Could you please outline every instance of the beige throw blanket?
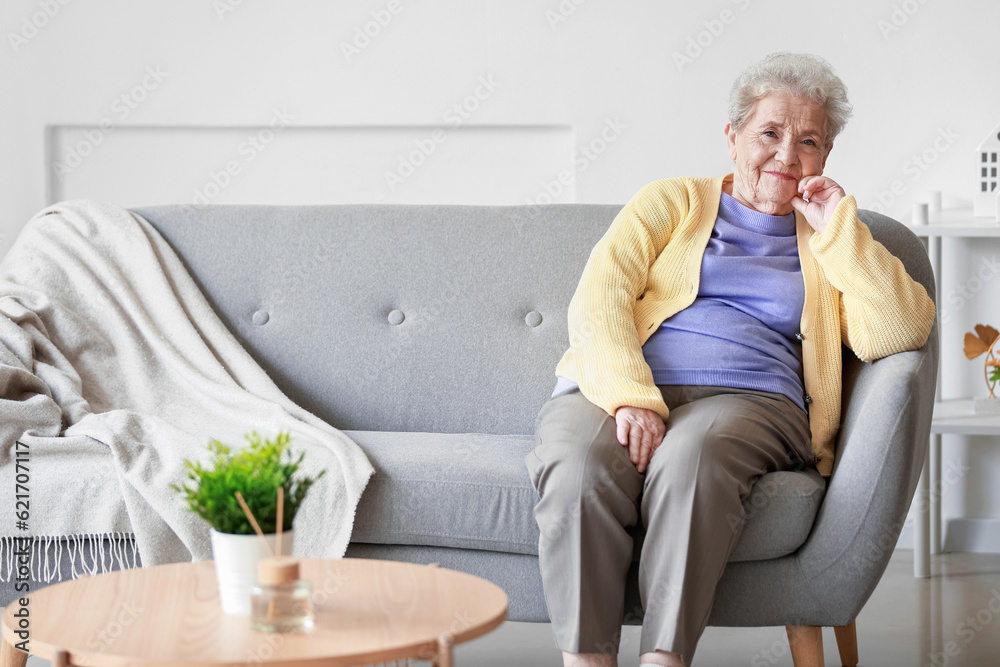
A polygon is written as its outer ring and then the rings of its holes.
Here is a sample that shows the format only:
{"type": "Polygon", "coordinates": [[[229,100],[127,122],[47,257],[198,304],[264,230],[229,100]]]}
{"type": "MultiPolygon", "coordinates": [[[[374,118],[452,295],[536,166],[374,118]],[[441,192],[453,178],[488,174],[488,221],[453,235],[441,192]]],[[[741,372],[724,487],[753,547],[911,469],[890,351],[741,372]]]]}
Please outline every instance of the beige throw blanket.
{"type": "Polygon", "coordinates": [[[115,204],[80,200],[56,204],[40,212],[29,222],[0,267],[0,492],[7,501],[0,506],[0,578],[10,578],[12,537],[35,536],[37,572],[55,572],[55,563],[41,562],[44,543],[55,536],[117,537],[119,545],[125,531],[133,531],[143,565],[212,558],[207,523],[188,511],[182,498],[168,486],[184,480],[183,459],[207,459],[206,444],[211,437],[239,446],[250,429],[270,437],[283,429],[291,432],[293,452],[306,451],[304,472],[328,471],[310,491],[294,522],[296,555],[334,558],[344,555],[352,529],[355,509],[373,469],[362,450],[352,440],[287,399],[219,320],[171,248],[149,223],[115,204]],[[14,507],[17,440],[28,453],[30,508],[25,531],[14,507]],[[73,488],[88,490],[87,503],[74,496],[73,488]],[[111,482],[95,488],[81,486],[100,479],[111,482]]]}

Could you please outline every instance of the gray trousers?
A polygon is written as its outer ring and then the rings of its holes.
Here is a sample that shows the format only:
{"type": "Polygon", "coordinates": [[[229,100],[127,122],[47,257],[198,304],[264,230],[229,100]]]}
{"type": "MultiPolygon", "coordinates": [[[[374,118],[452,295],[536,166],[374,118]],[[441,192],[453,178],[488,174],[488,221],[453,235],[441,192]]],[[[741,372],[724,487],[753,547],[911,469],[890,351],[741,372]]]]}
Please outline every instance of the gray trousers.
{"type": "Polygon", "coordinates": [[[574,653],[617,653],[622,626],[626,576],[633,557],[633,539],[628,531],[641,516],[646,530],[639,561],[639,585],[644,614],[639,654],[658,650],[675,651],[689,665],[710,613],[716,587],[728,558],[740,538],[745,514],[742,504],[759,476],[768,471],[798,469],[813,464],[808,416],[786,397],[768,392],[720,387],[659,385],[670,413],[663,442],[652,455],[645,474],[638,474],[626,447],[617,442],[615,419],[574,389],[547,400],[536,421],[536,447],[524,459],[540,501],[533,512],[540,529],[539,562],[547,607],[559,649],[574,653]]]}

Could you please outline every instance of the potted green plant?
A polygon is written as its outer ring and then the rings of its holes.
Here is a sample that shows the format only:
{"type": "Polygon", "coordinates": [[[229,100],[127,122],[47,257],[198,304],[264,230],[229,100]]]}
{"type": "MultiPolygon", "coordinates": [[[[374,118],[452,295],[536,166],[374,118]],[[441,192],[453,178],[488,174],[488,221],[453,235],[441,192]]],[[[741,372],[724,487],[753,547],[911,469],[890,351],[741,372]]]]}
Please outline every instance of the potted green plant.
{"type": "Polygon", "coordinates": [[[255,431],[245,436],[248,445],[234,452],[230,447],[217,440],[210,441],[207,447],[212,456],[207,465],[199,461],[184,460],[188,481],[182,485],[172,484],[172,488],[184,496],[189,508],[209,523],[221,603],[225,614],[248,615],[250,590],[257,582],[257,562],[275,550],[278,515],[277,488],[283,488],[282,526],[287,527],[282,538],[284,554],[291,553],[294,518],[310,487],[325,473],[325,469],[313,477],[298,475],[305,453],[293,456],[289,448],[290,435],[283,431],[270,441],[255,431]],[[239,491],[265,534],[268,543],[261,542],[235,496],[239,491]]]}

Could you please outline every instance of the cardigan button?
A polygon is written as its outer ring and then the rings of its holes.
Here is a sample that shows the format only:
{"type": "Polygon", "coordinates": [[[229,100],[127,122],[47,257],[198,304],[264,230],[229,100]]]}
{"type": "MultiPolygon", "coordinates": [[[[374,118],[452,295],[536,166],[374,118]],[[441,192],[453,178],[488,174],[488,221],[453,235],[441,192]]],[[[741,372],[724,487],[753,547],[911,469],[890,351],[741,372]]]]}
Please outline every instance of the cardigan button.
{"type": "Polygon", "coordinates": [[[801,332],[795,334],[795,338],[799,341],[803,341],[805,337],[804,336],[801,332]]]}
{"type": "Polygon", "coordinates": [[[813,400],[810,396],[806,395],[804,398],[804,401],[807,405],[812,403],[814,401],[813,400]]]}

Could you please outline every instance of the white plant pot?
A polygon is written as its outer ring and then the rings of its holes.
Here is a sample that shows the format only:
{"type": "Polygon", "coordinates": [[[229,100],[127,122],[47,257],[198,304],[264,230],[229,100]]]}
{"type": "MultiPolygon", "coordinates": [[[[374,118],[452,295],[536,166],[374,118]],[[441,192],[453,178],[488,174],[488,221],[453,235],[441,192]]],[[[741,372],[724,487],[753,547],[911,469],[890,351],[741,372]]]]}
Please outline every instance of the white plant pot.
{"type": "MultiPolygon", "coordinates": [[[[249,615],[251,588],[257,584],[257,570],[258,562],[269,555],[259,536],[221,533],[211,528],[210,532],[220,600],[223,612],[228,615],[249,615]]],[[[282,555],[292,555],[293,531],[285,531],[282,535],[282,555]]],[[[273,551],[275,548],[276,534],[268,534],[264,536],[273,551]]]]}

